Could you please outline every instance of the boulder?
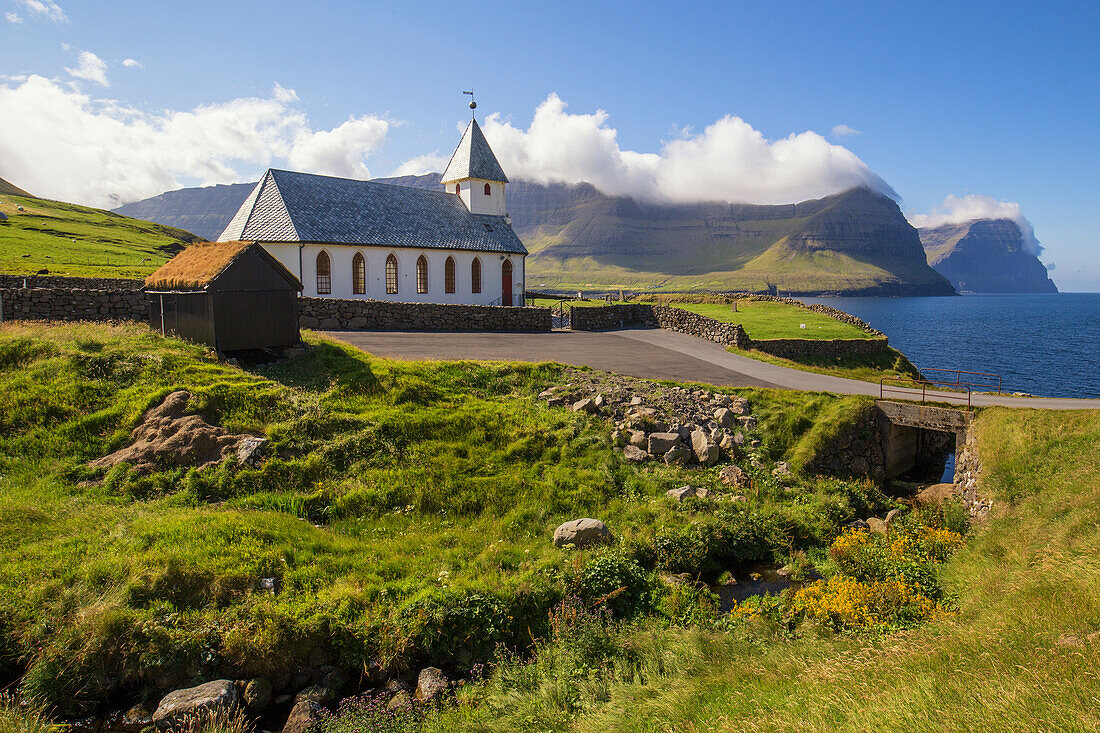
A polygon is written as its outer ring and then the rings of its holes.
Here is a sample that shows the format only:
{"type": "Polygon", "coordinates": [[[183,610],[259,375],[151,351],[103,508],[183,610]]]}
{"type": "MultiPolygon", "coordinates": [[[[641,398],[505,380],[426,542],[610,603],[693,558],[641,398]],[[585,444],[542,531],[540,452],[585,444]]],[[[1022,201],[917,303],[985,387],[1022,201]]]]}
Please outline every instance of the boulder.
{"type": "Polygon", "coordinates": [[[303,700],[295,704],[283,728],[281,733],[307,733],[318,721],[324,709],[321,705],[310,700],[303,700]]]}
{"type": "Polygon", "coordinates": [[[855,520],[844,526],[849,529],[868,531],[870,530],[870,526],[867,521],[861,520],[855,520]]]}
{"type": "Polygon", "coordinates": [[[705,466],[711,466],[718,462],[719,454],[719,450],[718,446],[712,443],[705,432],[700,429],[691,433],[691,445],[696,461],[705,466]]]}
{"type": "Polygon", "coordinates": [[[689,498],[696,498],[705,499],[710,493],[705,489],[685,485],[675,489],[671,489],[666,492],[666,495],[678,503],[680,503],[689,498]]]}
{"type": "Polygon", "coordinates": [[[919,503],[926,504],[938,504],[955,496],[962,495],[959,489],[954,483],[938,483],[927,487],[921,491],[916,495],[916,499],[919,503]]]}
{"type": "Polygon", "coordinates": [[[719,478],[725,487],[740,488],[747,486],[749,481],[747,474],[736,465],[730,465],[723,468],[719,473],[719,478]]]}
{"type": "Polygon", "coordinates": [[[641,430],[628,429],[627,432],[629,436],[629,443],[634,446],[644,450],[648,447],[648,438],[645,432],[641,430]]]}
{"type": "MultiPolygon", "coordinates": [[[[423,668],[418,676],[417,685],[415,695],[418,700],[427,701],[437,698],[443,694],[448,688],[448,680],[440,669],[433,667],[423,668]]],[[[596,521],[594,520],[580,520],[583,521],[596,521]]]]}
{"type": "Polygon", "coordinates": [[[665,432],[656,432],[649,434],[647,451],[652,455],[664,455],[672,448],[681,445],[680,437],[677,433],[665,432]]]}
{"type": "Polygon", "coordinates": [[[238,708],[238,694],[236,686],[232,681],[223,679],[213,681],[194,687],[173,691],[161,699],[152,717],[153,724],[162,729],[187,727],[196,721],[216,717],[227,717],[238,708]]]}
{"type": "Polygon", "coordinates": [[[632,444],[624,447],[624,456],[628,461],[637,462],[643,462],[650,459],[650,454],[642,449],[632,444]]]}
{"type": "Polygon", "coordinates": [[[886,534],[888,527],[885,521],[876,517],[871,517],[866,520],[866,523],[870,532],[880,534],[886,534]]]}
{"type": "Polygon", "coordinates": [[[902,513],[902,509],[893,509],[888,512],[885,517],[884,521],[887,527],[891,527],[893,523],[902,513]]]}
{"type": "Polygon", "coordinates": [[[623,447],[629,442],[627,433],[621,430],[614,430],[611,434],[611,438],[612,444],[616,447],[623,447]]]}
{"type": "Polygon", "coordinates": [[[596,395],[592,402],[597,409],[598,410],[604,408],[608,404],[608,400],[604,394],[601,393],[596,395]]]}
{"type": "Polygon", "coordinates": [[[595,414],[600,410],[592,398],[584,398],[572,404],[571,409],[575,412],[584,412],[588,414],[595,414]]]}
{"type": "Polygon", "coordinates": [[[407,709],[412,707],[413,703],[413,699],[407,691],[403,690],[398,690],[393,695],[388,702],[386,706],[386,710],[393,711],[407,709]]]}
{"type": "Polygon", "coordinates": [[[244,466],[256,467],[260,462],[262,457],[262,449],[269,439],[260,437],[249,436],[242,439],[238,444],[236,454],[238,464],[244,466]]]}
{"type": "Polygon", "coordinates": [[[583,548],[597,543],[610,541],[612,537],[610,530],[602,521],[590,518],[582,518],[563,523],[554,532],[554,546],[561,547],[567,545],[572,545],[577,548],[583,548]]]}
{"type": "Polygon", "coordinates": [[[666,464],[673,465],[686,465],[690,462],[692,453],[685,446],[677,444],[664,453],[663,458],[666,464]]]}
{"type": "Polygon", "coordinates": [[[269,706],[272,700],[272,685],[268,680],[261,678],[256,678],[247,681],[242,692],[242,700],[245,706],[252,712],[261,712],[269,706]]]}
{"type": "Polygon", "coordinates": [[[717,409],[714,413],[715,421],[723,428],[732,428],[737,426],[737,416],[729,409],[724,407],[717,409]]]}
{"type": "Polygon", "coordinates": [[[305,701],[311,701],[322,705],[331,702],[335,697],[334,691],[323,685],[312,685],[298,692],[294,700],[296,704],[305,701]]]}

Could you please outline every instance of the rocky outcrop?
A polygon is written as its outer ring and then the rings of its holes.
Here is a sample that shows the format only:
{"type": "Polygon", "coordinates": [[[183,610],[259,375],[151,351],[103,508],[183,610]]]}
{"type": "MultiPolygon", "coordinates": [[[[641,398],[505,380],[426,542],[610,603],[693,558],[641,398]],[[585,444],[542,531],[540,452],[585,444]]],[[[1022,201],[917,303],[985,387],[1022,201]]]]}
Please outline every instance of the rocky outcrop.
{"type": "Polygon", "coordinates": [[[238,693],[235,684],[229,680],[217,680],[195,687],[177,690],[163,697],[152,717],[153,723],[161,730],[184,728],[219,719],[223,720],[237,710],[238,702],[238,693]]]}
{"type": "Polygon", "coordinates": [[[1010,219],[979,219],[960,224],[950,224],[934,228],[921,228],[919,232],[931,266],[950,281],[961,292],[994,293],[1054,293],[1057,289],[1037,255],[1030,251],[1019,226],[1010,219]]]}

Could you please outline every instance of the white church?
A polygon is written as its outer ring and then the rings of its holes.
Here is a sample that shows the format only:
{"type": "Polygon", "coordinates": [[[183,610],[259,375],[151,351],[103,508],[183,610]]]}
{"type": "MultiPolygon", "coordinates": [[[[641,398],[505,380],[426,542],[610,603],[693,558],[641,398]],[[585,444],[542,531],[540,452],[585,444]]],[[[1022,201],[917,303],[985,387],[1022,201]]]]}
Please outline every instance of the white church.
{"type": "Polygon", "coordinates": [[[523,306],[526,249],[515,233],[506,212],[505,185],[509,182],[475,118],[471,120],[443,175],[443,191],[271,169],[266,172],[217,241],[256,241],[302,281],[305,296],[409,302],[523,306]]]}

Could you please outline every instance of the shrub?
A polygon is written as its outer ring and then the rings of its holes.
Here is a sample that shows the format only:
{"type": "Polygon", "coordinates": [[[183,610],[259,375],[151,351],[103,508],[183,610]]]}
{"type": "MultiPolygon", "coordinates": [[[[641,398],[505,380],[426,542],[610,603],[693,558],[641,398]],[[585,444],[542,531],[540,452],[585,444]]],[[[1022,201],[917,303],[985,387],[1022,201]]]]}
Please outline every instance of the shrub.
{"type": "Polygon", "coordinates": [[[850,630],[859,631],[880,628],[896,628],[912,626],[936,615],[940,611],[935,602],[915,591],[900,580],[873,581],[865,582],[843,575],[835,575],[826,580],[818,581],[797,591],[791,600],[790,611],[839,631],[850,630]]]}
{"type": "Polygon", "coordinates": [[[719,598],[704,586],[692,583],[682,583],[674,586],[660,598],[659,610],[673,625],[687,627],[692,626],[711,627],[719,615],[719,598]]]}
{"type": "Polygon", "coordinates": [[[621,550],[614,549],[598,554],[586,563],[574,581],[575,591],[583,600],[592,606],[607,607],[617,618],[627,618],[636,614],[647,612],[652,606],[651,590],[652,586],[649,576],[636,561],[621,550]]]}
{"type": "Polygon", "coordinates": [[[335,712],[322,711],[312,730],[318,733],[414,733],[422,729],[424,714],[424,704],[412,699],[407,706],[397,706],[392,709],[388,708],[385,694],[365,694],[365,695],[343,699],[335,712]]]}

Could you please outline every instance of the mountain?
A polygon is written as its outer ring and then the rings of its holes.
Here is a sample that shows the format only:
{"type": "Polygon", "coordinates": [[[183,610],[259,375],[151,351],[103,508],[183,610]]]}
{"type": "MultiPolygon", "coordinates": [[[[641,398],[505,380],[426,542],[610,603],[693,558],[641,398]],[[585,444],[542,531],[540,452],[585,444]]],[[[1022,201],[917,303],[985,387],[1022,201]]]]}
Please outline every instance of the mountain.
{"type": "MultiPolygon", "coordinates": [[[[515,230],[529,250],[526,285],[530,289],[580,290],[589,289],[753,291],[804,294],[948,295],[954,292],[947,280],[928,267],[919,236],[892,199],[862,187],[814,201],[778,206],[734,205],[722,203],[656,204],[603,194],[590,184],[539,184],[515,180],[508,188],[508,204],[515,230]]],[[[119,208],[119,212],[181,227],[215,239],[247,196],[252,183],[175,191],[119,208]]],[[[380,179],[395,184],[439,189],[440,174],[380,179]]]]}
{"type": "Polygon", "coordinates": [[[1035,254],[1028,252],[1019,226],[1010,219],[980,219],[963,223],[920,229],[919,234],[931,266],[950,281],[960,291],[995,293],[1035,293],[1058,292],[1055,284],[1049,279],[1046,269],[1035,254]]]}
{"type": "Polygon", "coordinates": [[[19,188],[0,177],[0,195],[15,196],[19,196],[29,198],[34,198],[31,194],[19,188]]]}
{"type": "Polygon", "coordinates": [[[114,211],[124,215],[172,226],[191,232],[207,240],[214,240],[218,237],[254,187],[255,183],[219,185],[200,188],[187,188],[167,192],[157,196],[118,207],[114,211]]]}

